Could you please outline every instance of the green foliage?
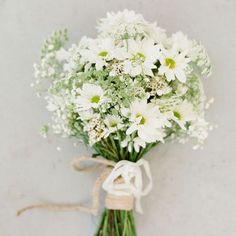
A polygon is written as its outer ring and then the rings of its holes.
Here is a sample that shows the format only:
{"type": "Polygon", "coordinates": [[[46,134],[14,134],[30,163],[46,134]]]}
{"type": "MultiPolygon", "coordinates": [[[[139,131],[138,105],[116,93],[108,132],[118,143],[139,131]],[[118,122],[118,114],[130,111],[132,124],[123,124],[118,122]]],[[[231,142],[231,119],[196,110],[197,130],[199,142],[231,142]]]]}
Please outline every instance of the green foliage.
{"type": "Polygon", "coordinates": [[[183,99],[185,99],[192,103],[193,104],[193,108],[197,111],[195,112],[201,112],[203,109],[203,107],[202,107],[205,100],[205,96],[203,90],[201,81],[196,76],[192,76],[187,80],[186,85],[188,88],[188,89],[185,95],[184,93],[183,99]]]}
{"type": "Polygon", "coordinates": [[[68,33],[67,29],[62,29],[64,30],[59,30],[54,32],[45,42],[41,50],[41,58],[43,58],[48,54],[54,52],[58,50],[65,45],[65,44],[68,40],[68,33]]]}
{"type": "Polygon", "coordinates": [[[40,130],[40,134],[44,137],[47,137],[49,130],[49,126],[46,124],[42,126],[40,130]]]}

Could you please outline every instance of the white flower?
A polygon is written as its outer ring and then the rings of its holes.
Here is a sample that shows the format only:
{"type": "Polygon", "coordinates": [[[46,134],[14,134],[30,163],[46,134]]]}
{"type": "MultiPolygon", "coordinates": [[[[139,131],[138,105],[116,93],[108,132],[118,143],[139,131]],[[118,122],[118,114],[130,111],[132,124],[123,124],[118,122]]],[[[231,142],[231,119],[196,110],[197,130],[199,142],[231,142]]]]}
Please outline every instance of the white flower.
{"type": "Polygon", "coordinates": [[[172,88],[168,86],[168,85],[163,83],[163,84],[160,85],[160,89],[159,87],[156,92],[158,96],[161,96],[167,94],[171,92],[172,88]]]}
{"type": "Polygon", "coordinates": [[[103,89],[99,86],[97,85],[91,84],[85,83],[87,84],[83,84],[82,89],[79,89],[78,91],[80,95],[78,96],[76,100],[76,104],[78,108],[79,112],[81,110],[87,110],[91,108],[97,108],[106,101],[106,98],[105,98],[103,89]]]}
{"type": "Polygon", "coordinates": [[[85,125],[84,130],[85,131],[87,132],[89,137],[89,141],[90,145],[94,145],[93,144],[99,141],[104,137],[105,137],[106,132],[105,131],[105,126],[103,122],[102,121],[99,116],[93,118],[85,125]]]}
{"type": "Polygon", "coordinates": [[[140,138],[139,137],[135,137],[132,141],[130,136],[126,136],[126,137],[121,143],[121,147],[126,148],[124,147],[128,147],[128,151],[132,153],[133,147],[136,152],[139,152],[141,147],[144,148],[146,147],[146,142],[140,138]]]}
{"type": "Polygon", "coordinates": [[[65,109],[66,105],[66,101],[65,97],[57,96],[54,95],[46,97],[45,98],[47,102],[47,110],[51,112],[63,111],[65,109]]]}
{"type": "Polygon", "coordinates": [[[201,75],[205,75],[208,77],[211,75],[212,71],[210,59],[204,47],[199,43],[195,41],[193,41],[193,43],[194,45],[189,54],[190,59],[195,62],[198,68],[200,69],[201,75]]]}
{"type": "Polygon", "coordinates": [[[96,117],[96,113],[95,115],[92,109],[88,109],[90,110],[80,110],[78,111],[79,115],[79,118],[84,121],[86,121],[90,120],[95,117],[96,117]]]}
{"type": "Polygon", "coordinates": [[[140,151],[140,147],[145,148],[146,146],[146,142],[142,139],[138,137],[137,137],[133,139],[134,148],[136,152],[139,152],[140,151]]]}
{"type": "Polygon", "coordinates": [[[107,61],[111,60],[113,58],[112,53],[114,49],[114,47],[113,40],[108,38],[107,39],[99,40],[93,40],[88,47],[88,48],[81,50],[81,54],[82,58],[81,60],[85,62],[89,62],[91,64],[95,64],[96,70],[100,70],[104,68],[103,67],[107,65],[107,61]]]}
{"type": "Polygon", "coordinates": [[[156,45],[153,44],[155,43],[151,40],[144,40],[140,41],[130,40],[128,42],[128,47],[129,59],[124,62],[124,72],[134,77],[140,74],[149,75],[149,76],[153,76],[153,74],[152,69],[156,69],[155,63],[157,60],[160,53],[160,48],[156,45]]]}
{"type": "Polygon", "coordinates": [[[98,27],[97,26],[98,31],[102,37],[107,37],[107,36],[120,39],[126,34],[133,36],[137,35],[139,33],[143,33],[144,31],[145,26],[150,24],[146,22],[141,14],[137,14],[133,11],[130,11],[126,9],[125,10],[117,12],[118,13],[110,12],[107,13],[107,17],[100,20],[98,27]]]}
{"type": "Polygon", "coordinates": [[[111,133],[115,132],[123,127],[122,121],[120,117],[116,115],[107,115],[104,121],[105,124],[107,128],[107,136],[111,133]]]}
{"type": "Polygon", "coordinates": [[[126,148],[124,147],[128,147],[128,151],[131,152],[132,150],[132,144],[130,135],[127,135],[125,139],[121,141],[121,147],[126,148]]]}
{"type": "Polygon", "coordinates": [[[192,122],[191,123],[188,130],[188,134],[193,138],[196,138],[198,142],[200,145],[204,143],[204,142],[208,136],[208,132],[210,129],[211,128],[208,122],[207,122],[202,118],[200,117],[198,118],[192,122]]]}
{"type": "Polygon", "coordinates": [[[163,57],[160,59],[161,65],[158,71],[159,74],[161,75],[165,75],[167,81],[171,81],[176,79],[176,78],[181,82],[186,82],[186,70],[188,65],[189,59],[185,57],[185,54],[176,52],[177,51],[172,50],[170,51],[165,51],[163,57]]]}
{"type": "Polygon", "coordinates": [[[116,62],[118,63],[113,63],[111,67],[111,71],[109,73],[110,76],[120,76],[118,77],[123,78],[124,72],[124,65],[122,63],[116,62]]]}
{"type": "Polygon", "coordinates": [[[59,49],[61,50],[56,51],[56,55],[55,55],[57,60],[60,61],[67,61],[70,55],[70,53],[63,48],[59,49]]]}
{"type": "Polygon", "coordinates": [[[79,42],[78,47],[80,50],[86,49],[90,47],[93,43],[94,45],[95,40],[86,36],[83,36],[79,42]]]}
{"type": "Polygon", "coordinates": [[[175,33],[174,33],[171,38],[172,46],[176,51],[183,53],[183,54],[188,55],[188,54],[192,48],[193,47],[193,43],[192,41],[188,39],[187,35],[185,35],[180,31],[175,33]]]}
{"type": "Polygon", "coordinates": [[[172,118],[181,128],[185,130],[186,129],[185,124],[186,126],[186,122],[192,121],[196,119],[197,118],[197,114],[195,113],[193,109],[193,105],[190,103],[186,101],[183,101],[182,103],[173,108],[172,114],[172,118]]]}
{"type": "Polygon", "coordinates": [[[164,125],[163,121],[160,117],[160,113],[157,106],[153,106],[155,105],[149,103],[148,104],[146,100],[142,100],[140,101],[137,100],[133,102],[132,103],[130,107],[130,117],[129,119],[131,123],[130,127],[128,128],[126,132],[128,135],[136,131],[137,131],[138,137],[139,137],[146,142],[150,143],[158,141],[163,140],[163,134],[161,130],[161,129],[164,125]]]}
{"type": "Polygon", "coordinates": [[[84,50],[83,48],[80,52],[81,56],[81,61],[86,63],[87,61],[91,64],[95,64],[96,70],[102,70],[104,66],[107,66],[109,61],[113,60],[111,59],[123,60],[127,57],[127,53],[124,47],[118,47],[115,43],[113,39],[109,38],[106,38],[102,39],[90,40],[90,42],[84,50]]]}
{"type": "Polygon", "coordinates": [[[163,29],[159,27],[157,27],[156,23],[154,23],[147,26],[147,33],[151,39],[152,38],[156,43],[159,43],[165,45],[167,39],[166,30],[163,29]]]}
{"type": "Polygon", "coordinates": [[[179,83],[177,86],[176,91],[175,91],[177,95],[178,96],[182,96],[188,91],[188,87],[184,84],[179,83]]]}
{"type": "Polygon", "coordinates": [[[148,88],[150,89],[149,93],[151,96],[155,96],[156,95],[161,96],[169,93],[173,90],[172,89],[168,84],[164,78],[159,77],[155,77],[151,79],[150,80],[148,84],[148,88]]]}
{"type": "MultiPolygon", "coordinates": [[[[64,55],[66,56],[66,62],[63,67],[64,71],[70,73],[68,74],[73,74],[74,71],[77,71],[77,69],[80,65],[80,63],[82,63],[80,59],[81,59],[80,52],[82,46],[79,44],[84,41],[88,42],[87,41],[87,38],[83,37],[78,45],[73,44],[69,49],[68,52],[68,56],[64,55]]],[[[60,55],[59,53],[59,58],[62,58],[63,55],[60,55]]]]}

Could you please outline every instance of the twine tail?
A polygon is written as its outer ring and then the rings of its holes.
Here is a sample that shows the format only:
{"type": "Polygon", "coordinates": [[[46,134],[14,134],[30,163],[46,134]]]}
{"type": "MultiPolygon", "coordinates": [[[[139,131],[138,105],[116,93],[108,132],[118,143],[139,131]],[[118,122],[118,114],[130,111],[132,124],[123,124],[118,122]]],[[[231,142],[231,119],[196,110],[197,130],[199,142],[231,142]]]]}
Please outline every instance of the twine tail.
{"type": "Polygon", "coordinates": [[[105,168],[101,174],[97,179],[95,182],[92,193],[92,207],[86,207],[81,205],[73,204],[37,204],[28,206],[19,210],[18,210],[16,215],[19,216],[28,211],[35,209],[43,209],[55,211],[79,211],[89,213],[95,215],[97,215],[99,210],[99,198],[101,186],[104,181],[110,173],[111,171],[111,169],[109,168],[105,168]]]}
{"type": "Polygon", "coordinates": [[[36,205],[31,205],[26,207],[19,210],[18,210],[16,215],[19,216],[28,211],[35,209],[44,209],[54,211],[80,211],[90,213],[96,215],[97,213],[97,209],[85,207],[84,206],[68,204],[34,204],[36,205]]]}
{"type": "Polygon", "coordinates": [[[34,209],[44,209],[56,211],[79,211],[97,215],[99,210],[99,198],[101,186],[107,193],[105,204],[108,209],[118,209],[129,210],[133,209],[134,201],[134,197],[136,200],[136,210],[141,213],[142,209],[140,203],[140,197],[148,194],[151,189],[152,185],[152,180],[150,171],[148,163],[144,160],[140,160],[136,163],[130,162],[126,160],[123,160],[117,163],[108,160],[100,159],[96,159],[89,157],[80,157],[72,160],[71,164],[74,169],[78,171],[93,171],[99,168],[97,166],[105,166],[99,177],[96,180],[93,188],[92,195],[92,207],[87,207],[77,204],[41,204],[31,205],[21,209],[17,212],[17,216],[19,216],[25,212],[34,209]],[[143,166],[149,180],[149,183],[147,187],[143,189],[142,179],[141,166],[143,166]],[[84,166],[81,164],[85,162],[92,162],[98,164],[94,166],[84,166]]]}

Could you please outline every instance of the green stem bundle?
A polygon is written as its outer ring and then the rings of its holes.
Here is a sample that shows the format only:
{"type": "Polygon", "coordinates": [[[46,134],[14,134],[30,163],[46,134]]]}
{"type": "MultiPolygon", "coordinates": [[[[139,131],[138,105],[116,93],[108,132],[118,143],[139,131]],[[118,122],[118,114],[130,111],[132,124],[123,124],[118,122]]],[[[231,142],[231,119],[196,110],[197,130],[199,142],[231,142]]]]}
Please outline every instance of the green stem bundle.
{"type": "Polygon", "coordinates": [[[137,236],[136,231],[134,219],[133,215],[133,211],[117,210],[113,210],[105,209],[101,217],[101,219],[97,229],[97,231],[94,236],[137,236]]]}

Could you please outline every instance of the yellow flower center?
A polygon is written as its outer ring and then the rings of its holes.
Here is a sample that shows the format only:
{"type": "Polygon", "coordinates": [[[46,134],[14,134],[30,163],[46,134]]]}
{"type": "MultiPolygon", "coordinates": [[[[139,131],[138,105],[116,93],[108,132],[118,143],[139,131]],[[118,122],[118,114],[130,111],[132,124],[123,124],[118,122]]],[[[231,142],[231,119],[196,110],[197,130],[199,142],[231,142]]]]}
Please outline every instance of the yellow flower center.
{"type": "Polygon", "coordinates": [[[180,113],[176,111],[173,112],[173,113],[176,118],[180,120],[182,119],[182,117],[180,113]]]}
{"type": "Polygon", "coordinates": [[[174,69],[176,65],[176,62],[171,58],[165,58],[165,65],[169,67],[170,69],[174,69]]]}
{"type": "Polygon", "coordinates": [[[108,54],[108,52],[106,51],[101,51],[98,55],[102,57],[106,57],[108,54]]]}
{"type": "Polygon", "coordinates": [[[117,127],[117,123],[116,122],[112,122],[110,126],[113,128],[117,127]]]}
{"type": "Polygon", "coordinates": [[[139,124],[142,125],[144,125],[146,121],[146,120],[141,114],[137,114],[136,117],[136,118],[140,118],[141,117],[139,124]]]}
{"type": "Polygon", "coordinates": [[[94,96],[90,99],[91,103],[99,103],[100,100],[100,96],[96,95],[94,96]]]}
{"type": "Polygon", "coordinates": [[[140,52],[137,53],[137,54],[133,56],[132,61],[138,62],[139,63],[143,63],[145,60],[145,55],[140,52]]]}

